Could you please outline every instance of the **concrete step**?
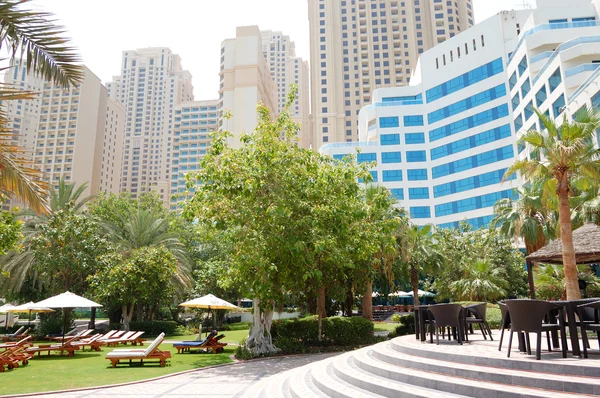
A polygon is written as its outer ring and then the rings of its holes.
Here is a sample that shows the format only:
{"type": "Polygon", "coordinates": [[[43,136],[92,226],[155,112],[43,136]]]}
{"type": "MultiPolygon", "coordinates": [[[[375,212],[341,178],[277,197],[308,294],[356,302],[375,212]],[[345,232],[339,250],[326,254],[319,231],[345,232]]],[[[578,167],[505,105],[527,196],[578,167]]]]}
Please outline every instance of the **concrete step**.
{"type": "Polygon", "coordinates": [[[391,380],[423,387],[447,394],[453,393],[473,397],[490,397],[531,398],[565,396],[573,397],[584,397],[584,395],[554,391],[544,390],[536,388],[518,386],[462,377],[434,372],[393,366],[372,356],[373,350],[358,350],[352,357],[357,367],[368,373],[376,375],[386,380],[391,380]]]}
{"type": "Polygon", "coordinates": [[[335,375],[341,379],[357,388],[363,389],[379,396],[388,397],[406,397],[410,398],[425,397],[432,398],[455,397],[464,397],[464,395],[438,391],[421,385],[417,385],[408,378],[401,380],[396,380],[380,375],[375,374],[357,366],[354,359],[358,355],[367,355],[368,349],[360,349],[347,354],[341,355],[332,359],[332,366],[335,375]]]}
{"type": "Polygon", "coordinates": [[[527,387],[538,388],[560,392],[591,394],[600,394],[600,380],[595,378],[569,375],[567,376],[547,373],[492,367],[488,366],[461,364],[451,361],[443,361],[405,354],[392,349],[389,343],[374,345],[369,354],[374,358],[383,362],[388,366],[392,365],[402,371],[406,368],[477,380],[527,387]]]}
{"type": "Polygon", "coordinates": [[[516,341],[513,341],[513,350],[510,358],[506,358],[506,338],[501,352],[494,350],[491,356],[489,350],[483,350],[479,353],[470,347],[471,343],[465,345],[461,348],[453,345],[439,346],[427,343],[420,343],[412,336],[403,336],[395,338],[390,341],[390,347],[395,351],[414,356],[436,360],[447,361],[463,364],[484,366],[562,375],[600,377],[600,367],[597,360],[584,360],[572,357],[569,352],[567,359],[562,358],[560,352],[549,353],[543,351],[542,360],[535,360],[535,356],[523,355],[519,354],[516,341]]]}
{"type": "Polygon", "coordinates": [[[338,375],[334,373],[332,361],[340,356],[337,356],[314,364],[311,370],[311,379],[315,386],[328,397],[343,398],[381,398],[382,396],[363,389],[355,385],[353,385],[338,377],[338,375]]]}

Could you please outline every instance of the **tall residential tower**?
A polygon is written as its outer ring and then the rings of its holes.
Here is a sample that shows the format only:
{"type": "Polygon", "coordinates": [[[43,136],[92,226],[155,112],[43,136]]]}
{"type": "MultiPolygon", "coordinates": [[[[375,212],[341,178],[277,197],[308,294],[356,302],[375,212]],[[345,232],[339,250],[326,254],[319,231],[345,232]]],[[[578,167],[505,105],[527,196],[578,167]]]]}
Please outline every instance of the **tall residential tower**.
{"type": "Polygon", "coordinates": [[[372,101],[373,89],[407,85],[421,53],[467,29],[474,24],[472,0],[308,0],[308,9],[310,32],[311,75],[313,134],[311,145],[316,149],[328,142],[354,141],[358,139],[357,115],[361,108],[372,101]]]}
{"type": "Polygon", "coordinates": [[[171,156],[174,134],[173,125],[175,105],[193,100],[193,90],[191,73],[182,69],[180,56],[172,53],[169,48],[160,47],[123,51],[121,74],[107,85],[110,97],[120,102],[125,108],[125,133],[120,191],[129,191],[135,196],[141,192],[157,191],[167,205],[170,199],[171,156]]]}

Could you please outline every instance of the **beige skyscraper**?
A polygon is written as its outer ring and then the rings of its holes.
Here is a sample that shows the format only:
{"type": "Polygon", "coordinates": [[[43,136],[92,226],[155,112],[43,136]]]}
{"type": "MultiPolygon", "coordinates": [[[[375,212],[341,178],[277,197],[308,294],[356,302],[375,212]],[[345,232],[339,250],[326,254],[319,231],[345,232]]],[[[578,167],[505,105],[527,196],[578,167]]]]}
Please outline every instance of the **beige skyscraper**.
{"type": "Polygon", "coordinates": [[[120,151],[124,134],[124,108],[108,98],[107,90],[101,83],[100,79],[84,66],[84,79],[75,87],[66,89],[27,73],[26,67],[18,60],[13,63],[12,72],[5,75],[5,82],[27,90],[36,91],[40,93],[37,99],[28,101],[7,101],[7,114],[20,144],[30,151],[35,166],[44,172],[46,180],[56,185],[61,178],[78,185],[88,183],[84,195],[94,194],[100,191],[111,192],[118,192],[120,173],[120,151]]]}
{"type": "Polygon", "coordinates": [[[168,48],[160,47],[123,51],[121,75],[116,77],[107,85],[110,97],[120,102],[125,108],[125,134],[122,161],[121,191],[128,191],[134,195],[152,190],[158,191],[167,206],[169,201],[170,191],[169,187],[173,133],[174,107],[183,102],[193,100],[193,89],[190,73],[182,69],[181,59],[168,48]]]}
{"type": "Polygon", "coordinates": [[[312,117],[314,121],[311,146],[316,149],[328,142],[354,141],[358,139],[358,113],[363,105],[370,103],[373,90],[377,88],[409,85],[411,74],[422,52],[472,26],[474,19],[472,0],[308,0],[308,9],[310,30],[312,117]]]}
{"type": "Polygon", "coordinates": [[[269,31],[261,31],[262,35],[262,45],[263,55],[269,67],[272,78],[276,86],[276,91],[277,111],[281,112],[284,108],[290,92],[290,87],[293,83],[298,86],[298,91],[296,99],[289,109],[292,119],[301,125],[301,129],[298,133],[300,144],[306,148],[310,140],[311,128],[310,124],[309,91],[308,62],[296,56],[295,48],[295,44],[289,37],[281,32],[267,30],[269,31]]]}
{"type": "Polygon", "coordinates": [[[236,28],[236,37],[224,40],[221,45],[220,86],[219,93],[220,112],[230,111],[232,116],[228,121],[220,115],[219,128],[231,131],[234,136],[231,140],[233,147],[239,145],[239,136],[245,132],[251,133],[257,125],[258,115],[256,108],[257,103],[261,102],[269,108],[274,116],[276,116],[278,107],[276,93],[276,86],[271,76],[270,69],[263,55],[262,34],[257,26],[246,26],[236,28]]]}

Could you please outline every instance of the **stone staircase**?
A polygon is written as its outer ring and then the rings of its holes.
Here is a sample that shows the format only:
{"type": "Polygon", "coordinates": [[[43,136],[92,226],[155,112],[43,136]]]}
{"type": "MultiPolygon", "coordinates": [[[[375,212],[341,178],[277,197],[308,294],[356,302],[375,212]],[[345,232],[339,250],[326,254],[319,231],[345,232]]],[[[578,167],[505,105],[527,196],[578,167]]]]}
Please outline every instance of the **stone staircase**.
{"type": "Polygon", "coordinates": [[[332,357],[278,374],[254,385],[246,392],[245,397],[292,397],[296,398],[319,397],[488,397],[494,398],[515,397],[569,397],[600,396],[600,355],[596,354],[585,360],[571,357],[564,359],[556,352],[543,352],[541,361],[536,361],[535,357],[516,352],[510,358],[506,358],[506,347],[501,353],[497,349],[497,342],[478,340],[474,334],[471,342],[461,346],[454,342],[445,341],[439,345],[418,342],[412,335],[402,337],[332,357]]]}

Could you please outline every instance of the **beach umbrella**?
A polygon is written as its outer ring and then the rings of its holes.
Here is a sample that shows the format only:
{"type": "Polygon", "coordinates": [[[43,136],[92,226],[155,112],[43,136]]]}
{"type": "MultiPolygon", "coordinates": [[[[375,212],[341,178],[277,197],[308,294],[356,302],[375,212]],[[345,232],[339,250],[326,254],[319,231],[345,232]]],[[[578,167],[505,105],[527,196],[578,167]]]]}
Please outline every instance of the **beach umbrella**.
{"type": "MultiPolygon", "coordinates": [[[[44,300],[34,304],[38,307],[59,308],[66,310],[77,308],[87,308],[102,307],[102,305],[68,291],[44,300]]],[[[66,326],[66,311],[64,311],[64,315],[62,339],[64,345],[64,338],[66,326]]]]}
{"type": "Polygon", "coordinates": [[[9,314],[8,310],[9,310],[16,307],[15,306],[9,303],[0,306],[0,313],[6,313],[5,320],[5,330],[8,330],[8,324],[9,314]]]}
{"type": "MultiPolygon", "coordinates": [[[[435,296],[435,294],[430,292],[424,291],[419,289],[418,292],[418,296],[426,296],[430,297],[435,296]]],[[[414,296],[414,292],[411,291],[409,294],[410,296],[414,296]]]]}
{"type": "Polygon", "coordinates": [[[15,307],[7,310],[8,313],[28,313],[28,327],[30,324],[31,313],[42,313],[55,312],[51,308],[39,306],[33,302],[29,302],[15,307]]]}
{"type": "MultiPolygon", "coordinates": [[[[187,308],[208,309],[209,313],[213,310],[226,310],[230,311],[235,310],[241,310],[241,308],[215,296],[210,294],[204,296],[190,300],[178,305],[187,308]]],[[[213,324],[215,321],[214,312],[213,314],[213,324]]]]}

